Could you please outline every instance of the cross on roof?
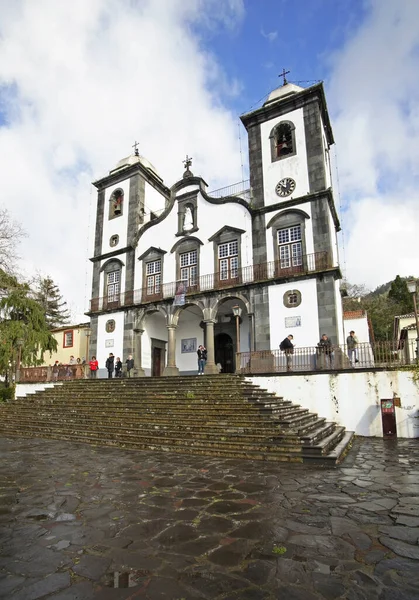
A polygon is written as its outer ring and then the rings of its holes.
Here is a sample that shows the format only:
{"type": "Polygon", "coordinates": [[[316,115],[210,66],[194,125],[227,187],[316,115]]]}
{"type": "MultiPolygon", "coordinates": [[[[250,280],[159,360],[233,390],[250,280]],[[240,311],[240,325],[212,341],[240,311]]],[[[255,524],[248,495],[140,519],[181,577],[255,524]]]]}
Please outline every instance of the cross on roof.
{"type": "Polygon", "coordinates": [[[134,148],[134,152],[137,157],[139,154],[138,147],[139,143],[136,141],[135,141],[132,147],[134,148]]]}
{"type": "Polygon", "coordinates": [[[190,157],[187,155],[186,154],[186,158],[183,162],[185,166],[185,169],[187,169],[187,171],[192,164],[192,157],[190,157]]]}
{"type": "Polygon", "coordinates": [[[286,85],[288,82],[286,78],[286,75],[290,73],[289,69],[287,72],[283,67],[283,69],[282,73],[279,74],[278,77],[283,77],[283,85],[286,85]]]}

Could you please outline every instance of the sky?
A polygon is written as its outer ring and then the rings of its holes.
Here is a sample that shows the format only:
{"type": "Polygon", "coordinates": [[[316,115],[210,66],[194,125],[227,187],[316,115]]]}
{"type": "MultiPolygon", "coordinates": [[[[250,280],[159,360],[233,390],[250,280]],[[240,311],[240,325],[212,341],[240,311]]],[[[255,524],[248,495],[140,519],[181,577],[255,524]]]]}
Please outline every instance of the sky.
{"type": "Polygon", "coordinates": [[[339,236],[342,272],[349,281],[371,289],[397,276],[419,275],[417,244],[419,233],[419,6],[418,0],[187,0],[39,0],[0,0],[0,159],[3,195],[2,204],[29,234],[20,246],[21,270],[29,277],[38,271],[55,279],[76,320],[85,322],[91,288],[91,262],[97,193],[90,183],[109,172],[121,158],[130,154],[135,140],[139,140],[139,152],[152,162],[169,187],[182,176],[185,154],[193,157],[192,171],[207,180],[210,190],[247,178],[247,138],[238,116],[261,105],[269,92],[280,84],[279,73],[285,68],[291,71],[287,79],[304,87],[323,80],[336,143],[332,149],[335,199],[343,229],[339,236]]]}

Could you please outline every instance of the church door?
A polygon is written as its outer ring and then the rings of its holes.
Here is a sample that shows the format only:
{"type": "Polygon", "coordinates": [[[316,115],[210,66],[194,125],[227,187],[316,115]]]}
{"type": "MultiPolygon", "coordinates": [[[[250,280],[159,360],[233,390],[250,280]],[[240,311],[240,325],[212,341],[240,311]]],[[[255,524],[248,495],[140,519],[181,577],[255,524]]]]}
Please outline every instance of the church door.
{"type": "Polygon", "coordinates": [[[222,373],[233,373],[235,370],[235,364],[233,344],[232,338],[228,334],[224,333],[221,333],[215,336],[215,360],[216,364],[220,363],[222,367],[222,373]]]}
{"type": "Polygon", "coordinates": [[[158,376],[156,377],[161,376],[161,367],[162,353],[162,349],[157,347],[153,347],[152,360],[152,375],[153,377],[158,376]]]}

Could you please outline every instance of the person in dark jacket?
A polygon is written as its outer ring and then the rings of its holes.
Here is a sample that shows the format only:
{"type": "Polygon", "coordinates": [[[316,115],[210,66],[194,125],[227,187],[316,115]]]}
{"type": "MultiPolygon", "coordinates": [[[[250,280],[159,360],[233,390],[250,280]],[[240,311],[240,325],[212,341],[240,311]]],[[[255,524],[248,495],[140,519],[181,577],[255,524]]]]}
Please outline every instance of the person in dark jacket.
{"type": "Polygon", "coordinates": [[[127,375],[127,377],[131,377],[131,371],[133,370],[134,366],[134,360],[131,353],[126,361],[127,375]]]}
{"type": "Polygon", "coordinates": [[[207,352],[206,348],[202,345],[201,344],[198,348],[197,352],[198,360],[198,375],[202,375],[204,374],[204,370],[207,358],[207,352]]]}
{"type": "Polygon", "coordinates": [[[122,363],[120,357],[118,357],[116,358],[115,367],[115,377],[118,378],[122,378],[122,363]]]}
{"type": "Polygon", "coordinates": [[[325,354],[325,358],[326,364],[325,366],[330,366],[331,369],[333,365],[332,362],[332,352],[333,350],[331,341],[326,334],[323,334],[318,344],[319,351],[325,354]]]}
{"type": "Polygon", "coordinates": [[[110,353],[109,356],[106,361],[106,368],[108,372],[108,378],[111,379],[113,375],[114,367],[114,357],[113,353],[110,353]]]}
{"type": "Polygon", "coordinates": [[[294,352],[294,346],[292,342],[294,336],[290,334],[282,341],[280,345],[280,349],[284,352],[286,357],[287,371],[292,371],[292,356],[294,352]]]}

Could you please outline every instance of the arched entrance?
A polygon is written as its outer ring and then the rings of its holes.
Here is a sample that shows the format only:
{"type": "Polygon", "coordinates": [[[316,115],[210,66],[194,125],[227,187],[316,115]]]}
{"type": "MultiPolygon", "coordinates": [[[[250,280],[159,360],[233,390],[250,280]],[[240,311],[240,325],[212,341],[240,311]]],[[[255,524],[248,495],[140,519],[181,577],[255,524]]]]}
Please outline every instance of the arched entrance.
{"type": "Polygon", "coordinates": [[[232,338],[226,333],[220,333],[215,336],[215,362],[216,364],[220,363],[222,367],[222,373],[233,373],[235,369],[234,351],[232,338]]]}

